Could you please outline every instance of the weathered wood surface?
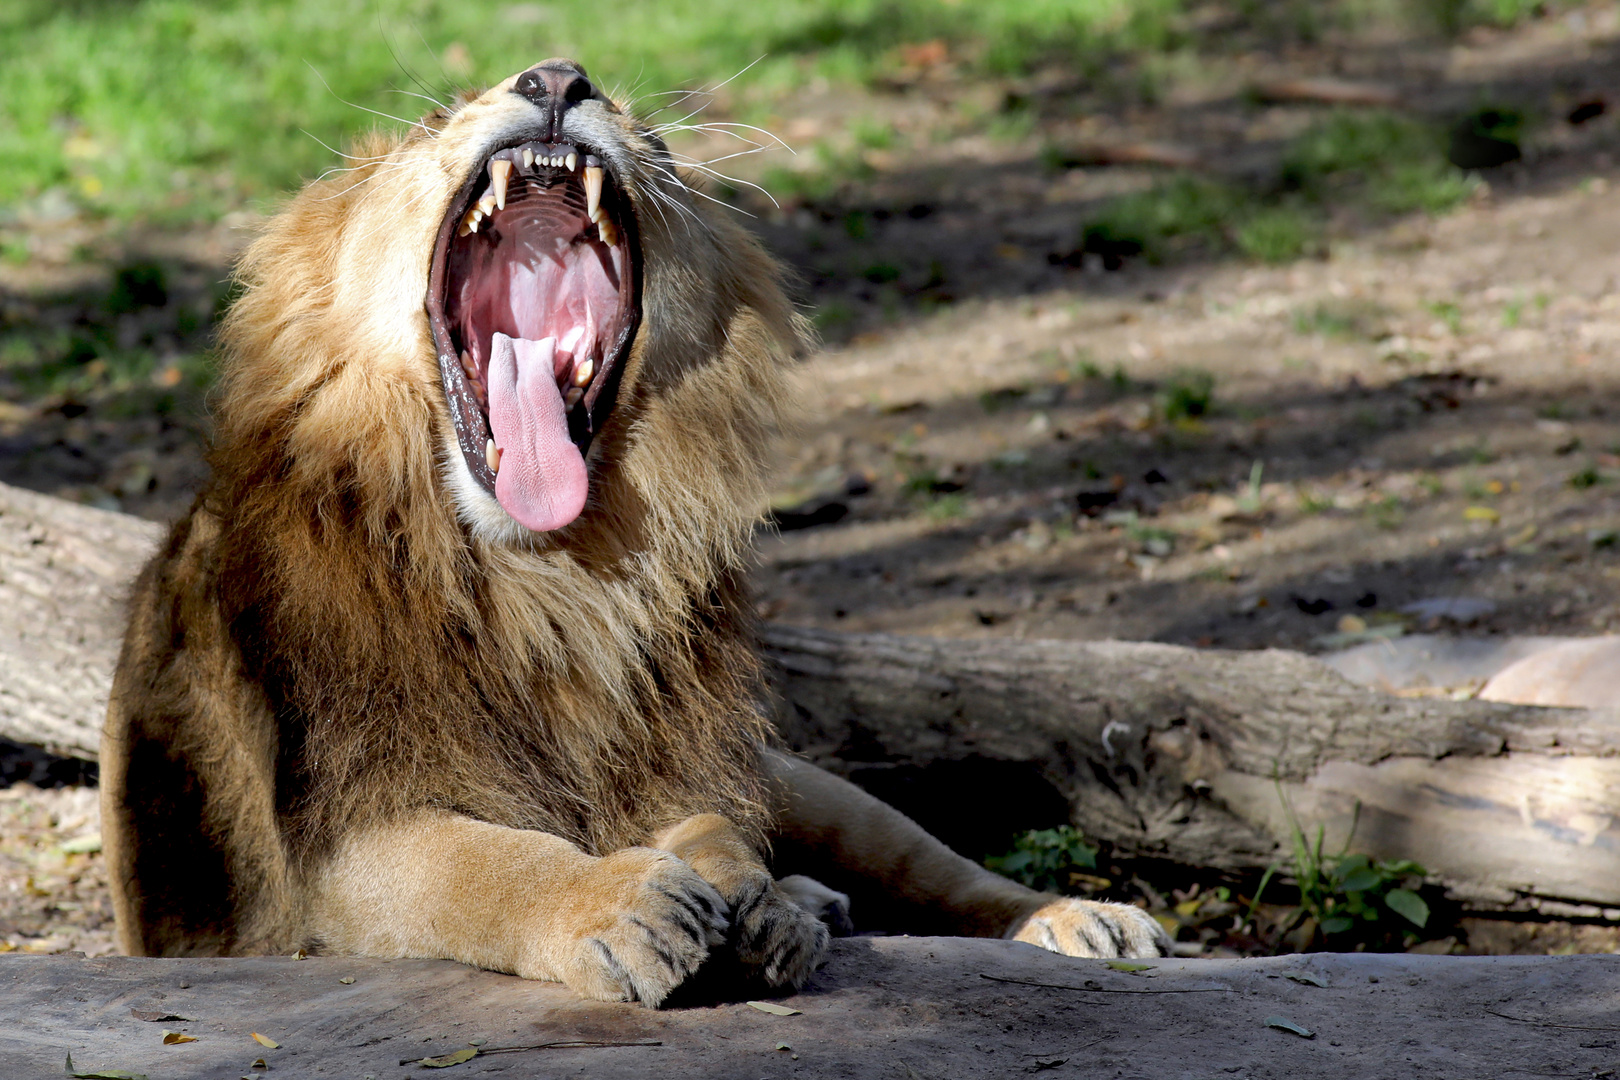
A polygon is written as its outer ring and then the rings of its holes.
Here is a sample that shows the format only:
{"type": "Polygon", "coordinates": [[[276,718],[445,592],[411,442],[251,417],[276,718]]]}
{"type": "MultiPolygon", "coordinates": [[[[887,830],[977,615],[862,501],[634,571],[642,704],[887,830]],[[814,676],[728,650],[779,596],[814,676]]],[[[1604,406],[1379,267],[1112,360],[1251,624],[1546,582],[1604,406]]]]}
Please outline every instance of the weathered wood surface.
{"type": "Polygon", "coordinates": [[[1607,957],[1455,957],[1321,954],[1254,960],[1164,960],[1140,976],[1002,941],[929,938],[860,938],[835,941],[829,962],[801,993],[780,1000],[799,1015],[774,1016],[739,1003],[661,1010],[580,1001],[561,988],[434,961],[377,961],[336,958],[155,959],[0,956],[0,1014],[14,1020],[0,1028],[0,1075],[58,1078],[69,1052],[77,1070],[120,1069],[168,1080],[259,1075],[248,1066],[263,1058],[269,1077],[395,1077],[437,1075],[399,1062],[452,1053],[478,1040],[486,1051],[578,1040],[590,1044],[477,1055],[444,1076],[589,1076],[599,1078],[920,1077],[1003,1078],[1050,1071],[1057,1077],[1328,1077],[1351,1080],[1395,1077],[1602,1076],[1615,1067],[1620,968],[1607,957]],[[1310,1039],[1267,1025],[1278,1016],[1313,1033],[1310,1039]],[[163,1046],[163,1029],[187,1032],[196,1042],[163,1046]],[[130,1010],[189,1018],[144,1022],[130,1010]],[[251,1040],[255,1031],[281,1045],[271,1050],[251,1040]],[[1306,975],[1325,987],[1279,976],[1306,975]]]}
{"type": "MultiPolygon", "coordinates": [[[[793,746],[835,770],[870,761],[917,764],[975,758],[1028,763],[1067,800],[1078,826],[1129,851],[1222,868],[1260,867],[1273,863],[1289,828],[1278,789],[1308,826],[1324,825],[1331,845],[1342,841],[1359,815],[1354,845],[1374,856],[1417,859],[1465,898],[1494,906],[1555,903],[1548,911],[1620,912],[1620,716],[1611,710],[1555,709],[1479,701],[1400,698],[1358,686],[1309,657],[1280,651],[1233,653],[1145,643],[913,639],[769,626],[764,638],[783,699],[780,724],[793,746]]],[[[151,524],[0,486],[0,735],[93,759],[122,617],[118,600],[161,532],[151,524]]]]}
{"type": "Polygon", "coordinates": [[[0,736],[69,756],[94,760],[114,664],[124,624],[121,597],[162,534],[160,527],[132,516],[104,511],[0,484],[0,736]]]}

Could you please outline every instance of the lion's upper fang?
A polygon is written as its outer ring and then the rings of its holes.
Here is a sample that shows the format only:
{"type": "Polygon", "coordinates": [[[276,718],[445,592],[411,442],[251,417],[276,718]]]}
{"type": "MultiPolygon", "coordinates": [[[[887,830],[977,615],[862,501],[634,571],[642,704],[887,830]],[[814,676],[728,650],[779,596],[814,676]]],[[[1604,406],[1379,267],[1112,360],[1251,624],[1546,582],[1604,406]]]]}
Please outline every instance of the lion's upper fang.
{"type": "Polygon", "coordinates": [[[578,145],[532,141],[501,148],[482,161],[443,220],[430,279],[429,316],[458,439],[468,470],[516,519],[539,532],[556,526],[583,497],[582,459],[614,405],[622,370],[639,318],[638,237],[630,201],[596,152],[578,145]]]}
{"type": "Polygon", "coordinates": [[[559,170],[578,176],[586,197],[586,217],[596,227],[598,238],[609,246],[617,246],[621,237],[618,228],[601,206],[605,173],[600,160],[594,153],[582,155],[573,145],[532,142],[497,152],[487,162],[488,188],[464,214],[458,227],[458,238],[477,232],[481,224],[496,210],[505,208],[508,190],[512,179],[559,170]]]}

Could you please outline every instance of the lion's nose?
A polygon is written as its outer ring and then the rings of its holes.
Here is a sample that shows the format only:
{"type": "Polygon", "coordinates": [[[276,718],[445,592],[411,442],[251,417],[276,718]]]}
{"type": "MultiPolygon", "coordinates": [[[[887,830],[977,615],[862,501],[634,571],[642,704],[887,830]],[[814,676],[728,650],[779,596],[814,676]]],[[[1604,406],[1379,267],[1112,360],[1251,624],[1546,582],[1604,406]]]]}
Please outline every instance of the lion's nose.
{"type": "Polygon", "coordinates": [[[564,58],[554,58],[545,61],[526,71],[517,78],[513,91],[533,103],[544,112],[547,129],[544,141],[561,142],[563,117],[566,110],[579,102],[594,97],[595,90],[582,68],[574,61],[564,58]]]}

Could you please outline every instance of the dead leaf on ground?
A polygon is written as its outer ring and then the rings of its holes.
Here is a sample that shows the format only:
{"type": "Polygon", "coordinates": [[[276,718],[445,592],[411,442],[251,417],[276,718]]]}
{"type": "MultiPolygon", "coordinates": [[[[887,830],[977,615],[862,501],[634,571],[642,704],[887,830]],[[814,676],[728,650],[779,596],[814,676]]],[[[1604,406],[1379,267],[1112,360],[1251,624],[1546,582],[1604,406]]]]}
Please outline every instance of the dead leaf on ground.
{"type": "Polygon", "coordinates": [[[181,1032],[169,1030],[164,1030],[162,1034],[162,1041],[164,1045],[174,1045],[199,1041],[194,1037],[181,1032]]]}
{"type": "Polygon", "coordinates": [[[93,1069],[81,1071],[76,1070],[69,1052],[66,1056],[65,1072],[67,1076],[76,1080],[149,1080],[147,1074],[115,1069],[93,1069]]]}
{"type": "Polygon", "coordinates": [[[280,1044],[266,1036],[253,1031],[251,1038],[259,1044],[271,1049],[275,1049],[280,1048],[280,1044]]]}
{"type": "Polygon", "coordinates": [[[356,981],[354,977],[343,977],[338,980],[340,984],[347,985],[351,985],[356,981]]]}
{"type": "Polygon", "coordinates": [[[1284,977],[1295,982],[1325,988],[1329,985],[1326,979],[1313,973],[1299,971],[1283,972],[1284,977]]]}
{"type": "Polygon", "coordinates": [[[480,1049],[475,1046],[470,1046],[446,1055],[419,1059],[418,1064],[427,1068],[446,1068],[464,1063],[479,1055],[480,1049]]]}
{"type": "Polygon", "coordinates": [[[1119,960],[1109,962],[1106,966],[1112,970],[1129,973],[1138,973],[1155,970],[1153,965],[1142,964],[1119,960]]]}
{"type": "Polygon", "coordinates": [[[789,1016],[802,1014],[799,1010],[769,1002],[755,1001],[746,1001],[748,1006],[765,1013],[777,1016],[789,1016]]]}
{"type": "Polygon", "coordinates": [[[1306,1039],[1314,1039],[1316,1033],[1285,1018],[1278,1016],[1274,1016],[1264,1019],[1265,1026],[1289,1032],[1306,1039]]]}

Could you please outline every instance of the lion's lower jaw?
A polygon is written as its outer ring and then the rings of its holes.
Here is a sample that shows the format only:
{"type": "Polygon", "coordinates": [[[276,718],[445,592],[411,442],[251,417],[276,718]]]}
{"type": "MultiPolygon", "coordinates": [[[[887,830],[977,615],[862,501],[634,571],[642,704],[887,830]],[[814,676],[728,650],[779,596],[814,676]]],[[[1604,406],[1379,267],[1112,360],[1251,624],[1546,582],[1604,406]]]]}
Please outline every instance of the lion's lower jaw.
{"type": "Polygon", "coordinates": [[[523,547],[534,543],[537,535],[514,519],[487,490],[470,474],[459,450],[452,439],[443,456],[441,475],[444,483],[450,492],[458,518],[474,539],[493,546],[523,547]]]}

